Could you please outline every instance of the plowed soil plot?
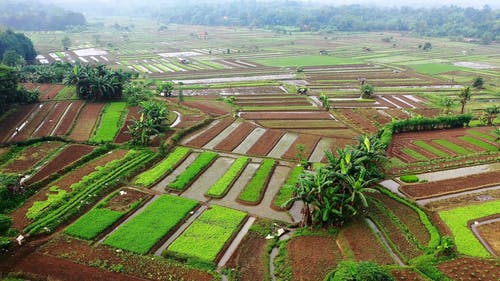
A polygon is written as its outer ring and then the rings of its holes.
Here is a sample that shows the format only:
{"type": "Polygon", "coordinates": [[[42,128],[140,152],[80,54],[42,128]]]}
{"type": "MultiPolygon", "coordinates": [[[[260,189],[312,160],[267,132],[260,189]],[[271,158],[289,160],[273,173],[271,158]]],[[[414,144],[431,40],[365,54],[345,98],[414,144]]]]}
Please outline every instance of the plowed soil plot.
{"type": "MultiPolygon", "coordinates": [[[[194,269],[189,269],[182,265],[174,263],[165,259],[152,259],[148,257],[137,255],[131,255],[127,253],[118,253],[113,249],[100,245],[91,246],[88,242],[75,239],[64,236],[65,237],[58,236],[44,246],[40,251],[55,257],[78,261],[81,264],[89,266],[97,261],[107,261],[108,268],[113,266],[122,265],[123,270],[120,276],[127,277],[125,274],[149,280],[174,280],[197,281],[208,281],[213,280],[213,276],[208,273],[194,269]]],[[[104,278],[97,278],[94,280],[108,280],[104,278]]],[[[118,279],[122,281],[128,279],[118,279]]],[[[93,279],[84,279],[87,281],[93,279]]],[[[66,280],[72,280],[71,278],[66,280]]]]}
{"type": "Polygon", "coordinates": [[[66,135],[68,133],[85,103],[82,101],[74,101],[76,102],[71,102],[59,121],[59,123],[56,127],[54,133],[53,131],[53,135],[60,136],[66,135]]]}
{"type": "Polygon", "coordinates": [[[94,147],[86,145],[70,145],[64,149],[61,153],[54,158],[25,183],[29,185],[39,181],[60,171],[67,166],[71,164],[92,151],[94,147]]]}
{"type": "Polygon", "coordinates": [[[46,117],[42,122],[40,126],[37,129],[32,135],[32,137],[38,138],[37,137],[49,136],[54,128],[58,123],[62,115],[66,110],[67,106],[69,106],[69,102],[63,101],[65,102],[60,102],[55,105],[53,109],[46,117]]]}
{"type": "Polygon", "coordinates": [[[184,114],[181,118],[181,122],[175,127],[180,129],[187,128],[199,123],[205,119],[205,116],[200,114],[198,115],[191,115],[185,116],[184,114]]]}
{"type": "Polygon", "coordinates": [[[14,211],[11,215],[13,219],[13,228],[21,230],[29,224],[29,220],[25,216],[28,210],[33,204],[34,202],[47,200],[47,194],[50,186],[57,186],[61,189],[71,192],[71,185],[78,182],[85,176],[93,172],[97,166],[103,166],[109,162],[116,159],[122,158],[128,152],[125,150],[115,150],[96,160],[88,163],[73,171],[56,181],[50,184],[38,192],[33,196],[22,206],[14,211]]]}
{"type": "Polygon", "coordinates": [[[335,239],[331,237],[311,236],[294,237],[287,245],[287,255],[292,266],[293,280],[314,281],[323,280],[327,273],[334,269],[338,263],[342,260],[342,255],[336,244],[335,239]]]}
{"type": "Polygon", "coordinates": [[[12,140],[15,141],[22,141],[28,139],[35,131],[43,121],[55,105],[56,104],[52,102],[50,103],[43,103],[39,105],[39,108],[37,112],[32,117],[28,119],[26,124],[12,140]]]}
{"type": "Polygon", "coordinates": [[[319,137],[321,136],[300,134],[299,136],[291,146],[286,153],[282,155],[283,158],[290,159],[297,159],[297,152],[298,154],[297,146],[299,145],[303,145],[305,149],[304,149],[302,157],[307,160],[315,148],[321,137],[319,137]]]}
{"type": "Polygon", "coordinates": [[[253,232],[250,232],[241,243],[229,261],[227,265],[232,268],[237,268],[239,271],[239,276],[238,280],[243,281],[265,280],[267,267],[265,262],[266,248],[267,243],[266,240],[253,232]]]}
{"type": "Polygon", "coordinates": [[[420,275],[414,271],[410,269],[394,269],[396,270],[392,270],[391,272],[396,281],[404,281],[408,280],[417,281],[425,281],[429,280],[427,278],[425,279],[420,275]]]}
{"type": "Polygon", "coordinates": [[[122,196],[119,193],[106,203],[103,207],[108,209],[120,212],[125,212],[129,209],[131,204],[138,201],[142,199],[144,200],[148,198],[152,197],[152,195],[136,190],[128,188],[121,189],[125,192],[122,196]]]}
{"type": "Polygon", "coordinates": [[[231,151],[235,149],[256,127],[254,124],[248,123],[243,123],[237,127],[231,134],[219,143],[213,148],[216,150],[227,151],[231,151]]]}
{"type": "Polygon", "coordinates": [[[115,143],[123,143],[129,141],[131,137],[129,132],[128,127],[129,126],[133,124],[133,120],[137,120],[139,119],[141,114],[140,111],[140,107],[137,106],[128,108],[128,114],[126,118],[126,120],[123,126],[120,130],[115,139],[115,143]]]}
{"type": "Polygon", "coordinates": [[[496,171],[494,172],[490,172],[472,175],[465,177],[449,179],[446,180],[423,183],[404,185],[400,187],[400,190],[409,196],[418,199],[427,198],[447,194],[455,193],[468,190],[473,190],[489,186],[500,185],[500,171],[496,171]]]}
{"type": "Polygon", "coordinates": [[[40,99],[43,100],[52,100],[57,94],[60,91],[64,88],[64,85],[61,85],[57,84],[51,85],[49,84],[51,87],[41,95],[40,99]]]}
{"type": "Polygon", "coordinates": [[[238,105],[244,107],[249,106],[253,107],[254,106],[263,106],[261,107],[270,106],[311,106],[311,103],[305,100],[299,101],[291,101],[283,100],[281,101],[277,100],[279,101],[264,102],[260,102],[256,101],[252,102],[241,102],[235,103],[238,105]]]}
{"type": "Polygon", "coordinates": [[[35,109],[39,104],[30,104],[17,107],[14,112],[9,113],[5,118],[0,121],[0,132],[2,132],[0,135],[0,142],[7,142],[15,130],[20,124],[24,119],[28,117],[31,111],[35,109]]]}
{"type": "Polygon", "coordinates": [[[280,120],[324,120],[333,119],[328,112],[244,112],[240,114],[240,117],[251,120],[271,120],[275,119],[280,120]]]}
{"type": "Polygon", "coordinates": [[[264,156],[268,154],[285,133],[285,131],[275,130],[267,130],[259,139],[247,152],[247,154],[251,155],[255,155],[264,156]]]}
{"type": "Polygon", "coordinates": [[[365,132],[367,132],[374,133],[378,131],[378,128],[374,125],[373,121],[364,116],[358,112],[356,112],[352,109],[340,109],[339,112],[346,118],[350,121],[357,127],[365,132]]]}
{"type": "Polygon", "coordinates": [[[413,112],[415,112],[417,114],[422,116],[431,118],[439,116],[441,113],[441,109],[437,108],[424,108],[426,109],[421,108],[419,109],[414,109],[413,112]]]}
{"type": "Polygon", "coordinates": [[[358,218],[345,228],[342,232],[342,236],[346,241],[349,247],[352,251],[357,261],[370,261],[385,265],[394,264],[392,257],[388,253],[382,244],[372,232],[369,227],[363,219],[358,218]]]}
{"type": "Polygon", "coordinates": [[[8,173],[19,173],[21,174],[33,168],[39,162],[51,154],[54,150],[63,144],[60,142],[45,142],[38,145],[34,145],[25,149],[11,161],[6,164],[1,170],[8,173]]]}
{"type": "Polygon", "coordinates": [[[500,259],[490,260],[486,260],[464,257],[462,258],[458,258],[454,260],[441,263],[437,266],[439,270],[445,274],[453,280],[459,280],[457,281],[468,280],[500,280],[500,259]]]}
{"type": "Polygon", "coordinates": [[[195,138],[188,142],[186,145],[198,147],[202,147],[215,137],[231,124],[233,123],[234,119],[232,118],[228,118],[226,119],[220,120],[216,125],[204,131],[199,135],[195,138]]]}
{"type": "Polygon", "coordinates": [[[495,221],[497,222],[493,222],[486,224],[478,226],[477,229],[480,235],[489,245],[496,254],[498,257],[500,254],[500,242],[498,238],[498,234],[500,233],[500,221],[495,221]]]}
{"type": "Polygon", "coordinates": [[[410,116],[406,113],[402,111],[399,109],[392,109],[388,108],[390,109],[385,109],[384,111],[389,114],[393,117],[397,119],[408,119],[410,116]]]}
{"type": "Polygon", "coordinates": [[[188,107],[191,107],[196,108],[209,115],[209,116],[216,117],[221,116],[227,114],[231,112],[231,107],[228,105],[222,102],[208,100],[204,100],[202,101],[192,101],[182,102],[182,104],[188,107]]]}
{"type": "Polygon", "coordinates": [[[93,130],[100,113],[104,105],[103,103],[88,103],[81,111],[76,124],[73,129],[70,135],[70,139],[71,138],[78,141],[84,141],[88,140],[93,130]]]}

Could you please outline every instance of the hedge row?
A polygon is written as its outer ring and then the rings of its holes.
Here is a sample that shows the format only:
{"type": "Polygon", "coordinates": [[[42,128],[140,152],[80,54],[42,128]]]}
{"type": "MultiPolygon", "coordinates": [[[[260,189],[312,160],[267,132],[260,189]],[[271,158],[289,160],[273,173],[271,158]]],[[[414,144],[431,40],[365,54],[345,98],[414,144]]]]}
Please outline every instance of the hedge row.
{"type": "Polygon", "coordinates": [[[167,187],[172,189],[179,190],[183,190],[206,168],[217,158],[218,154],[214,152],[208,151],[204,151],[190,164],[184,172],[177,176],[175,180],[167,185],[167,187]]]}
{"type": "Polygon", "coordinates": [[[136,179],[134,183],[135,184],[143,186],[149,186],[153,184],[162,178],[167,174],[172,172],[176,165],[190,153],[191,149],[184,147],[178,147],[170,154],[169,154],[167,158],[162,161],[154,167],[140,174],[136,179]]]}

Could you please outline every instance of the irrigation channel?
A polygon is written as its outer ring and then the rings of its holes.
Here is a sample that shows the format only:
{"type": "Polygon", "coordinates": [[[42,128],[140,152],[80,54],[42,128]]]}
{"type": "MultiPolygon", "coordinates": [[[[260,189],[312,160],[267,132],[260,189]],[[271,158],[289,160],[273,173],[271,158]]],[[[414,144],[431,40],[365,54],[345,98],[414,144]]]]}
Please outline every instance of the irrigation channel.
{"type": "Polygon", "coordinates": [[[380,230],[372,220],[368,218],[365,218],[365,220],[368,224],[369,226],[380,239],[383,244],[384,244],[392,258],[401,266],[405,266],[405,265],[401,259],[394,253],[392,249],[389,245],[387,241],[383,235],[380,230]]]}

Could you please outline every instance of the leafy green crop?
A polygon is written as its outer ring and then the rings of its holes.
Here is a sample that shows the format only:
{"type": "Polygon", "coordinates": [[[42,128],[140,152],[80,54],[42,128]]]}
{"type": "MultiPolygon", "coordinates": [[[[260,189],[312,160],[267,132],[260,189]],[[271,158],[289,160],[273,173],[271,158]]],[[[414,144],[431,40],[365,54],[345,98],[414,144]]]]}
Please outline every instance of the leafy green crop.
{"type": "Polygon", "coordinates": [[[246,166],[250,159],[247,157],[240,157],[236,159],[228,170],[217,182],[213,184],[207,192],[206,195],[218,198],[223,197],[234,182],[246,166]]]}
{"type": "Polygon", "coordinates": [[[419,161],[427,161],[428,159],[428,158],[414,150],[407,148],[403,148],[405,149],[400,150],[404,153],[419,161]]]}
{"type": "Polygon", "coordinates": [[[465,155],[469,154],[472,152],[454,143],[444,139],[438,139],[432,141],[434,142],[444,147],[445,147],[458,154],[465,155]]]}
{"type": "Polygon", "coordinates": [[[105,230],[124,215],[124,213],[111,210],[108,209],[94,208],[83,216],[79,218],[76,222],[69,226],[65,231],[66,234],[88,240],[90,240],[94,238],[105,230]]]}
{"type": "Polygon", "coordinates": [[[440,157],[445,158],[450,157],[450,155],[449,154],[445,152],[440,150],[437,148],[423,141],[419,140],[418,141],[414,141],[413,144],[414,144],[440,157]]]}
{"type": "Polygon", "coordinates": [[[206,211],[167,248],[167,255],[196,260],[212,265],[215,259],[224,246],[232,236],[246,216],[244,212],[214,205],[210,209],[206,211]]]}
{"type": "Polygon", "coordinates": [[[59,189],[57,186],[51,186],[49,189],[50,192],[55,192],[53,193],[47,193],[47,200],[34,202],[32,206],[31,206],[26,214],[26,217],[30,219],[35,219],[44,209],[53,204],[63,199],[67,192],[64,190],[59,189]]]}
{"type": "Polygon", "coordinates": [[[482,138],[486,140],[493,141],[493,142],[496,141],[496,137],[486,133],[472,129],[467,131],[467,134],[482,138]]]}
{"type": "Polygon", "coordinates": [[[498,152],[499,150],[499,148],[486,142],[480,140],[470,136],[464,136],[459,138],[460,139],[467,142],[479,147],[480,147],[488,151],[494,152],[498,152]]]}
{"type": "Polygon", "coordinates": [[[143,186],[148,186],[156,182],[166,174],[172,172],[173,168],[187,155],[191,152],[191,149],[183,147],[178,147],[165,159],[153,168],[146,171],[139,175],[135,181],[135,184],[143,186]]]}
{"type": "Polygon", "coordinates": [[[181,190],[185,189],[198,174],[210,164],[218,155],[217,153],[209,151],[204,151],[190,164],[184,172],[177,176],[177,178],[171,183],[166,186],[172,189],[181,190]]]}
{"type": "Polygon", "coordinates": [[[261,164],[261,165],[252,178],[249,183],[248,183],[240,194],[239,197],[240,200],[251,203],[257,203],[260,201],[267,182],[271,174],[275,164],[275,160],[271,159],[264,159],[261,164]]]}
{"type": "Polygon", "coordinates": [[[298,180],[299,176],[302,172],[304,167],[300,166],[295,166],[297,167],[292,168],[287,180],[283,186],[281,188],[275,198],[274,205],[279,208],[291,198],[293,197],[294,187],[296,184],[298,180]]]}
{"type": "Polygon", "coordinates": [[[122,115],[126,112],[126,102],[115,102],[107,104],[103,111],[100,123],[94,136],[89,141],[96,142],[109,141],[113,141],[117,133],[121,127],[122,115]]]}
{"type": "Polygon", "coordinates": [[[167,195],[162,195],[143,210],[143,211],[126,223],[122,225],[105,240],[103,244],[123,249],[140,254],[146,254],[157,242],[177,225],[181,222],[184,217],[193,209],[197,206],[197,202],[193,200],[175,196],[167,195]]]}

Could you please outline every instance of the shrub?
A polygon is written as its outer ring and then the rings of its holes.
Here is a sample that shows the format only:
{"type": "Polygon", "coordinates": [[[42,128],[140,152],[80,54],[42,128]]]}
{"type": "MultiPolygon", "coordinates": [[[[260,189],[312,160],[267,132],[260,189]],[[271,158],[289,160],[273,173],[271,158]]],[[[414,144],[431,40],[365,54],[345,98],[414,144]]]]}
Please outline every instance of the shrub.
{"type": "Polygon", "coordinates": [[[419,181],[419,180],[418,176],[414,175],[404,175],[400,177],[400,180],[406,183],[414,183],[419,181]]]}
{"type": "Polygon", "coordinates": [[[10,228],[12,225],[12,220],[9,216],[2,214],[0,214],[0,235],[2,235],[6,233],[10,228]]]}
{"type": "Polygon", "coordinates": [[[275,164],[275,160],[271,159],[264,159],[261,164],[258,170],[257,170],[252,178],[240,194],[238,199],[250,203],[257,203],[260,201],[267,182],[270,177],[275,164]]]}
{"type": "Polygon", "coordinates": [[[218,155],[217,153],[209,151],[204,151],[188,166],[184,172],[177,176],[175,180],[167,185],[167,187],[178,190],[182,190],[186,188],[190,184],[192,180],[198,176],[201,171],[205,169],[208,165],[212,163],[218,155]]]}
{"type": "Polygon", "coordinates": [[[334,273],[328,275],[325,281],[346,281],[350,280],[357,281],[355,280],[372,281],[393,281],[394,279],[386,270],[377,264],[372,262],[360,262],[358,263],[350,261],[343,261],[338,264],[337,268],[334,273]]]}
{"type": "Polygon", "coordinates": [[[207,196],[218,197],[223,197],[234,182],[244,169],[249,161],[250,159],[247,157],[240,157],[236,159],[226,173],[215,183],[210,187],[206,194],[207,196]]]}
{"type": "Polygon", "coordinates": [[[168,173],[172,172],[174,167],[187,155],[191,152],[191,149],[183,147],[178,147],[165,159],[151,169],[148,170],[139,175],[135,181],[135,185],[136,184],[143,186],[148,186],[156,182],[161,178],[168,173]]]}
{"type": "Polygon", "coordinates": [[[11,239],[7,237],[4,237],[0,236],[0,253],[5,251],[8,250],[11,244],[11,239]]]}

